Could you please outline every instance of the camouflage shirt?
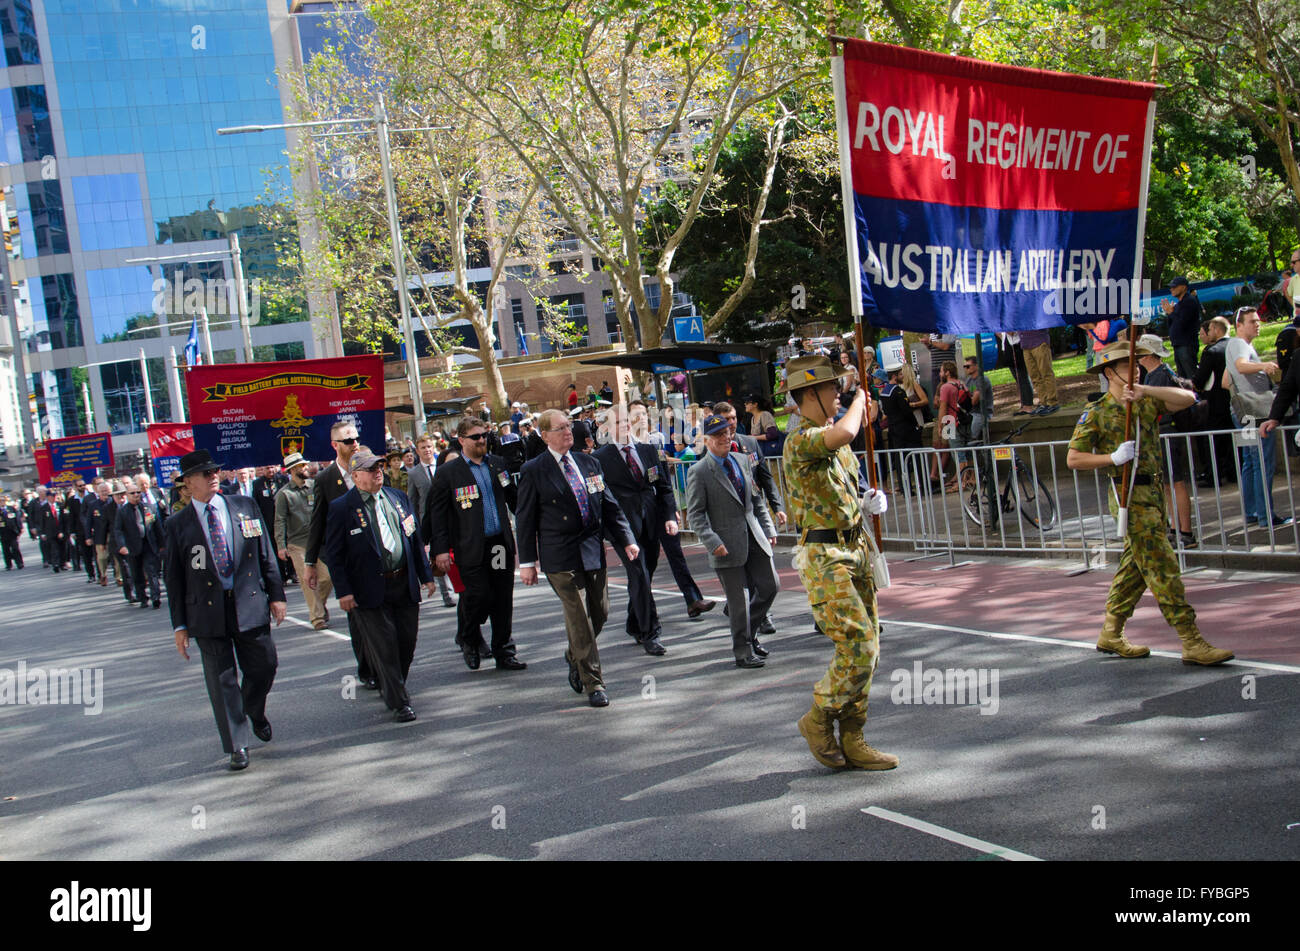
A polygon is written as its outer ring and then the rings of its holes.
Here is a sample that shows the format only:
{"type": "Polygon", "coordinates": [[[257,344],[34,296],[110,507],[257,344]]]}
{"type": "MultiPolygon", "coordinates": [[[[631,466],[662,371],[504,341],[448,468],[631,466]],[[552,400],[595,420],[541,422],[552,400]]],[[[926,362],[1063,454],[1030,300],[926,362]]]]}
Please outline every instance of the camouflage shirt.
{"type": "MultiPolygon", "coordinates": [[[[1069,444],[1070,449],[1088,453],[1112,453],[1124,442],[1125,419],[1125,406],[1108,391],[1097,401],[1087,405],[1076,426],[1069,444]]],[[[1134,402],[1135,438],[1138,442],[1137,471],[1139,475],[1147,475],[1158,481],[1163,473],[1158,421],[1164,405],[1153,397],[1146,397],[1134,402]]],[[[1134,498],[1139,501],[1152,492],[1159,496],[1161,491],[1153,486],[1136,486],[1134,498]]],[[[1120,479],[1122,467],[1106,466],[1100,471],[1112,479],[1120,479]]]]}
{"type": "Polygon", "coordinates": [[[862,510],[858,494],[857,461],[848,445],[832,450],[826,446],[826,433],[831,424],[819,426],[805,418],[798,431],[786,437],[783,455],[783,472],[785,477],[787,514],[799,529],[850,529],[862,521],[862,510]]]}

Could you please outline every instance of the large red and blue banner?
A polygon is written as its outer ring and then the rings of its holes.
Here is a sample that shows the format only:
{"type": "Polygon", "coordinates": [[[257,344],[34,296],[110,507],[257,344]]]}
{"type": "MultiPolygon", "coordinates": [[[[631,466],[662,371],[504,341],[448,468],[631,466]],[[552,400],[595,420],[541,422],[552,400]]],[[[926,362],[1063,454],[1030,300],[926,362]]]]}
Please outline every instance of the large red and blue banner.
{"type": "Polygon", "coordinates": [[[171,488],[175,481],[175,475],[179,468],[180,457],[195,450],[192,424],[187,423],[165,423],[147,424],[147,434],[156,483],[163,488],[171,488]]]}
{"type": "Polygon", "coordinates": [[[327,460],[336,456],[329,439],[331,425],[343,418],[356,424],[360,442],[380,454],[385,448],[383,357],[371,356],[191,367],[186,372],[186,385],[195,449],[206,449],[215,461],[229,469],[281,463],[284,457],[297,451],[310,460],[327,460]]]}
{"type": "Polygon", "coordinates": [[[850,258],[857,261],[862,311],[875,325],[917,332],[968,333],[1045,328],[1093,320],[1104,314],[1128,314],[1138,294],[1155,86],[1000,65],[871,42],[845,40],[842,56],[833,61],[844,191],[856,227],[849,229],[850,258]]]}
{"type": "Polygon", "coordinates": [[[44,447],[48,455],[48,478],[41,479],[42,483],[54,486],[72,485],[79,480],[88,482],[97,475],[99,467],[112,467],[113,455],[110,433],[103,432],[50,439],[44,447]]]}

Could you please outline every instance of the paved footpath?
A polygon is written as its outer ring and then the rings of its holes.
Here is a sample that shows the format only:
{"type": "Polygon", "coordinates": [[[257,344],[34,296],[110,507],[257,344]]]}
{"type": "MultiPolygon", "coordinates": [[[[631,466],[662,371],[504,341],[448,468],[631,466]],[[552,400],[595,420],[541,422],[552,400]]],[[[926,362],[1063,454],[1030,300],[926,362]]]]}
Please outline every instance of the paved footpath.
{"type": "MultiPolygon", "coordinates": [[[[1104,657],[1092,650],[1110,573],[1067,577],[1059,563],[992,561],[951,569],[892,556],[894,586],[881,596],[885,633],[867,731],[869,742],[902,758],[899,770],[835,773],[814,763],[794,726],[831,654],[827,640],[812,632],[808,606],[785,552],[768,667],[757,672],[734,669],[721,609],[690,622],[665,565],[657,580],[668,656],[649,658],[622,633],[626,590],[611,584],[612,619],[600,641],[612,706],[594,711],[566,687],[559,605],[547,585],[515,588],[516,635],[527,672],[467,671],[453,645],[454,611],[426,603],[410,686],[419,721],[395,725],[372,692],[345,697],[352,657],[339,611],[329,632],[311,631],[299,590],[289,588],[290,621],[275,631],[281,666],[268,708],[276,740],[253,747],[250,770],[226,772],[196,658],[185,664],[174,651],[166,611],[140,611],[76,573],[42,573],[34,544],[24,539],[29,568],[0,577],[0,679],[19,665],[95,668],[103,673],[102,710],[95,716],[74,705],[0,705],[0,859],[472,858],[985,859],[1296,859],[1300,854],[1297,737],[1300,718],[1300,589],[1294,576],[1194,573],[1186,580],[1211,642],[1234,649],[1240,660],[1215,670],[1185,667],[1149,596],[1129,629],[1158,655],[1137,662],[1104,657]],[[985,690],[968,697],[925,689],[928,671],[969,670],[985,690]]],[[[705,591],[720,592],[698,545],[686,551],[705,591]]]]}

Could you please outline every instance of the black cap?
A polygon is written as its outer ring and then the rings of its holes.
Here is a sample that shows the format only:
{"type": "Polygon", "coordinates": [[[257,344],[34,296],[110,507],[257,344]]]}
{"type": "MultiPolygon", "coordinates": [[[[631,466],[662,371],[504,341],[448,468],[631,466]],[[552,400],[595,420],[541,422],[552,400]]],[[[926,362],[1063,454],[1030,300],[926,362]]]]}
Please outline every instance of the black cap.
{"type": "Polygon", "coordinates": [[[1169,285],[1171,289],[1178,286],[1189,286],[1189,280],[1184,276],[1177,276],[1172,279],[1169,285]]]}
{"type": "Polygon", "coordinates": [[[179,462],[179,472],[177,478],[183,479],[189,475],[201,472],[216,471],[225,468],[223,464],[213,461],[207,449],[200,449],[182,456],[179,462]]]}

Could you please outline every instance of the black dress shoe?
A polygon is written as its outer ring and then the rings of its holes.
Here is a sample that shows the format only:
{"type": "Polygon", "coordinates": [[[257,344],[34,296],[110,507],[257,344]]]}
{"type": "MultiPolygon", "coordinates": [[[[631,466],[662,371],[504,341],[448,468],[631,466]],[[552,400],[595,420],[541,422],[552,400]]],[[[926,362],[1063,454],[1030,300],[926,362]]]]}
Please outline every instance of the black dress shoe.
{"type": "Polygon", "coordinates": [[[362,684],[366,689],[378,691],[379,689],[379,685],[376,678],[362,679],[362,684]]]}
{"type": "Polygon", "coordinates": [[[688,609],[688,617],[693,619],[699,617],[701,614],[710,610],[714,607],[716,602],[702,599],[693,603],[688,609]]]}
{"type": "Polygon", "coordinates": [[[263,742],[270,742],[272,739],[272,727],[268,720],[253,721],[252,729],[255,736],[263,742]]]}
{"type": "Polygon", "coordinates": [[[657,634],[653,634],[643,638],[640,643],[647,654],[654,656],[662,656],[666,654],[667,650],[661,643],[657,634]]]}
{"type": "Polygon", "coordinates": [[[759,657],[750,655],[744,658],[736,659],[735,664],[738,668],[747,669],[753,669],[765,667],[765,661],[759,657]]]}
{"type": "Polygon", "coordinates": [[[583,686],[579,670],[576,664],[566,657],[568,664],[568,682],[571,688],[575,692],[579,694],[583,693],[583,686]]]}
{"type": "Polygon", "coordinates": [[[521,670],[526,669],[527,664],[519,660],[514,655],[507,655],[496,659],[495,664],[497,669],[516,670],[521,670]]]}
{"type": "Polygon", "coordinates": [[[758,626],[757,633],[765,635],[773,635],[776,633],[776,629],[769,617],[764,617],[758,626]]]}
{"type": "Polygon", "coordinates": [[[161,605],[160,600],[154,600],[152,603],[152,607],[155,609],[159,609],[161,605]]]}
{"type": "Polygon", "coordinates": [[[467,667],[472,670],[477,670],[480,666],[480,658],[477,648],[466,647],[462,649],[463,657],[467,667]]]}
{"type": "Polygon", "coordinates": [[[766,658],[770,652],[764,647],[760,643],[756,636],[751,639],[751,649],[753,654],[760,658],[766,658]]]}
{"type": "Polygon", "coordinates": [[[482,660],[489,660],[493,658],[493,652],[491,647],[485,642],[480,642],[477,648],[477,652],[482,660]]]}
{"type": "Polygon", "coordinates": [[[414,721],[418,718],[411,707],[407,705],[396,711],[393,718],[396,722],[403,723],[414,721]]]}
{"type": "Polygon", "coordinates": [[[592,692],[589,697],[589,704],[593,707],[607,707],[610,702],[607,693],[602,689],[597,689],[592,692]]]}
{"type": "Polygon", "coordinates": [[[142,609],[149,609],[149,603],[147,599],[141,599],[139,602],[139,607],[142,609]]]}
{"type": "Polygon", "coordinates": [[[248,767],[250,762],[248,752],[246,748],[241,748],[231,754],[229,768],[232,771],[239,771],[248,767]]]}

